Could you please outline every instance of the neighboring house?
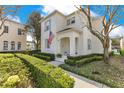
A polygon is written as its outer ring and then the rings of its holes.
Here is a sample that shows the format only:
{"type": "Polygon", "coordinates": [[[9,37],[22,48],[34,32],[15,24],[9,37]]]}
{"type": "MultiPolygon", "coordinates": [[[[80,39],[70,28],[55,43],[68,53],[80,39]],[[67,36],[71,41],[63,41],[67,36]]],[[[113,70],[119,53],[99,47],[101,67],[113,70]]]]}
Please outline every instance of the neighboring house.
{"type": "Polygon", "coordinates": [[[28,31],[27,34],[27,42],[26,40],[27,44],[27,48],[25,49],[30,50],[35,50],[36,48],[35,49],[35,44],[33,35],[33,31],[28,31]]]}
{"type": "Polygon", "coordinates": [[[117,37],[111,37],[112,42],[111,45],[111,50],[115,52],[120,52],[120,49],[124,48],[124,39],[123,41],[124,38],[120,36],[115,36],[117,37]]]}
{"type": "Polygon", "coordinates": [[[0,31],[0,33],[4,31],[4,33],[1,37],[0,35],[0,42],[1,46],[0,44],[0,50],[1,52],[6,51],[21,51],[26,50],[26,33],[24,33],[23,29],[24,31],[24,25],[21,24],[11,20],[7,20],[6,22],[5,20],[5,23],[0,31]]]}
{"type": "MultiPolygon", "coordinates": [[[[103,53],[103,47],[99,39],[95,37],[95,36],[91,34],[87,27],[84,26],[87,25],[86,17],[85,15],[81,13],[77,13],[77,11],[70,14],[66,16],[58,11],[56,9],[55,11],[45,17],[41,20],[41,52],[47,52],[57,54],[59,53],[65,55],[70,55],[74,56],[79,55],[85,55],[95,53],[103,53]],[[48,40],[50,32],[52,33],[53,39],[51,43],[50,45],[48,40]]],[[[93,18],[93,26],[95,26],[98,30],[102,29],[102,24],[100,23],[101,19],[101,17],[96,17],[98,18],[93,18]],[[96,25],[97,22],[100,25],[96,25]]]]}

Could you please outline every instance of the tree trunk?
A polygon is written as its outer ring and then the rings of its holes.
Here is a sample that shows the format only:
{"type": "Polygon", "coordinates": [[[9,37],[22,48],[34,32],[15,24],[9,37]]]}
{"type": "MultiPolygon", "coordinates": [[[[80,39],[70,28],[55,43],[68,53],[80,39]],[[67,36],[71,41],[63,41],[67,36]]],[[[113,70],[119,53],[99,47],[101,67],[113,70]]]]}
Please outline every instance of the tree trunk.
{"type": "Polygon", "coordinates": [[[108,48],[104,48],[104,56],[103,54],[104,62],[108,64],[109,64],[109,55],[108,48]]]}

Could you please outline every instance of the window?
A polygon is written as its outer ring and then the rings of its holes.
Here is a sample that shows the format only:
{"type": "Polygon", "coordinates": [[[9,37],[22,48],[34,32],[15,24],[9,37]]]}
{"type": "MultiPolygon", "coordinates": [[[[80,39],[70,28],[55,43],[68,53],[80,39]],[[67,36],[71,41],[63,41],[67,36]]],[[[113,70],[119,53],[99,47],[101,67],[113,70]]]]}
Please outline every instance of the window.
{"type": "Polygon", "coordinates": [[[67,25],[70,25],[70,19],[67,20],[67,25]]]}
{"type": "Polygon", "coordinates": [[[18,50],[21,50],[21,42],[18,42],[18,50]]]}
{"type": "Polygon", "coordinates": [[[20,29],[18,29],[18,35],[21,35],[22,34],[22,30],[20,29]]]}
{"type": "Polygon", "coordinates": [[[48,39],[45,39],[45,48],[48,49],[50,48],[50,46],[48,42],[48,39]]]}
{"type": "Polygon", "coordinates": [[[75,17],[73,17],[67,20],[67,25],[74,24],[75,22],[75,17]]]}
{"type": "Polygon", "coordinates": [[[15,50],[15,42],[13,40],[11,43],[11,50],[15,50]]]}
{"type": "Polygon", "coordinates": [[[51,29],[51,21],[49,20],[45,22],[45,31],[47,31],[51,29]]]}
{"type": "Polygon", "coordinates": [[[71,24],[74,24],[75,22],[75,17],[72,17],[71,20],[71,24]]]}
{"type": "Polygon", "coordinates": [[[88,39],[88,50],[92,49],[91,48],[91,41],[92,40],[88,39]]]}
{"type": "Polygon", "coordinates": [[[4,42],[3,46],[3,50],[8,50],[8,41],[4,41],[3,44],[4,42]]]}
{"type": "Polygon", "coordinates": [[[4,26],[4,33],[8,33],[8,26],[4,26]]]}

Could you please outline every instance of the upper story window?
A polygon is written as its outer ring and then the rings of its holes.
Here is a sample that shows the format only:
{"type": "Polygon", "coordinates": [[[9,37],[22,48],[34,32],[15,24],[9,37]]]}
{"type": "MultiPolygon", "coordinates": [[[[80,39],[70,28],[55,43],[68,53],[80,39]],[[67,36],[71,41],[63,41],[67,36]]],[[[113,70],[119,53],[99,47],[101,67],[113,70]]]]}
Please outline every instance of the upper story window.
{"type": "Polygon", "coordinates": [[[74,24],[75,22],[75,17],[72,17],[71,20],[71,24],[74,24]]]}
{"type": "Polygon", "coordinates": [[[73,17],[67,20],[67,25],[74,24],[75,22],[75,17],[73,17]]]}
{"type": "Polygon", "coordinates": [[[13,40],[11,43],[11,50],[15,50],[15,42],[13,40]]]}
{"type": "Polygon", "coordinates": [[[91,50],[91,39],[88,39],[87,43],[88,41],[88,50],[91,50]]]}
{"type": "Polygon", "coordinates": [[[18,31],[18,35],[22,35],[23,33],[22,34],[22,29],[19,28],[18,31]]]}
{"type": "Polygon", "coordinates": [[[45,22],[45,31],[49,31],[51,28],[51,20],[49,20],[45,22]]]}
{"type": "Polygon", "coordinates": [[[8,26],[4,26],[4,33],[8,33],[9,27],[8,26]]]}
{"type": "Polygon", "coordinates": [[[3,50],[8,50],[8,41],[4,41],[3,44],[4,42],[3,46],[3,50]]]}

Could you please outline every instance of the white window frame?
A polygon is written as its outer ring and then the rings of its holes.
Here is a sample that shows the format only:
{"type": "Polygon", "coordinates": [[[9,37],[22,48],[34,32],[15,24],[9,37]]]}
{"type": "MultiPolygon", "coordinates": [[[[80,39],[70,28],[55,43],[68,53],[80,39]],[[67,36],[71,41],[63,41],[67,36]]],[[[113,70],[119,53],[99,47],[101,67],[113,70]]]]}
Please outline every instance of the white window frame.
{"type": "Polygon", "coordinates": [[[4,41],[3,44],[3,50],[8,50],[8,41],[4,41]]]}
{"type": "Polygon", "coordinates": [[[91,40],[92,39],[87,39],[87,44],[88,50],[91,50],[92,46],[91,43],[92,45],[91,40]]]}
{"type": "Polygon", "coordinates": [[[47,31],[50,31],[51,29],[51,20],[47,20],[45,23],[45,29],[43,30],[47,31]]]}
{"type": "Polygon", "coordinates": [[[9,26],[4,26],[4,33],[8,33],[9,31],[9,26]]]}
{"type": "Polygon", "coordinates": [[[45,39],[45,49],[50,49],[50,46],[48,42],[48,39],[45,39]]]}
{"type": "Polygon", "coordinates": [[[22,46],[21,42],[18,42],[17,50],[21,50],[21,46],[22,46]]]}
{"type": "Polygon", "coordinates": [[[11,41],[11,50],[15,50],[15,41],[11,41]]]}

